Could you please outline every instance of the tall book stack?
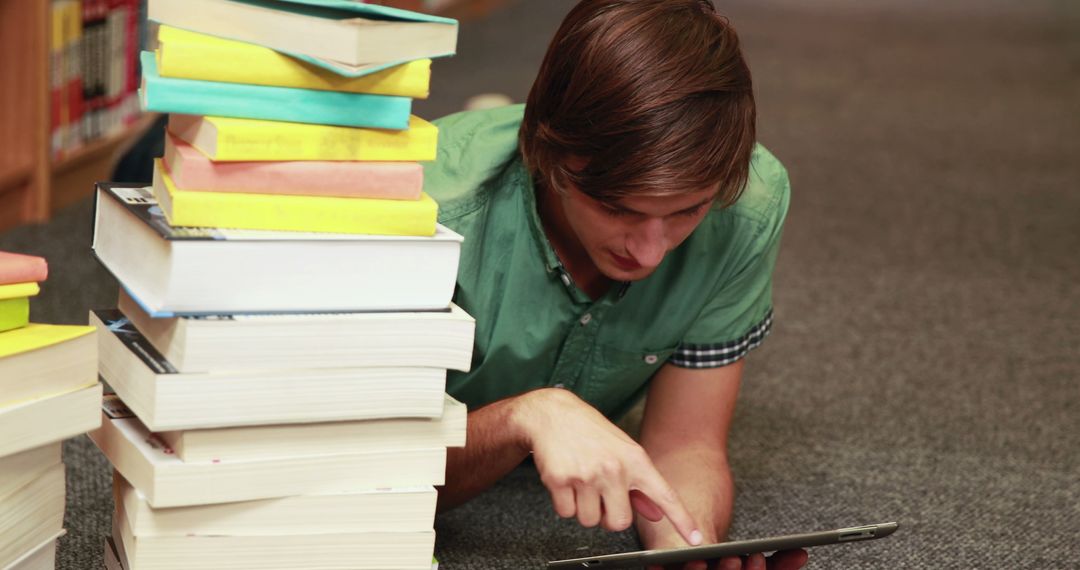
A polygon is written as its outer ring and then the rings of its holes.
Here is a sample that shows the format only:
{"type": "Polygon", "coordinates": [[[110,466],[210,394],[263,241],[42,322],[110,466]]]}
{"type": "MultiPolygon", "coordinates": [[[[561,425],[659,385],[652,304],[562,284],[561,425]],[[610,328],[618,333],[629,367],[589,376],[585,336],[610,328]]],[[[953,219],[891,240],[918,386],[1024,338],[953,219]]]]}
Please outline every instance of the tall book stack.
{"type": "Polygon", "coordinates": [[[113,533],[106,549],[106,563],[128,570],[211,568],[429,569],[433,563],[435,486],[444,483],[446,447],[464,445],[466,409],[445,395],[446,369],[467,370],[471,363],[473,320],[451,303],[462,237],[436,224],[436,204],[422,193],[420,161],[435,158],[436,127],[410,114],[412,98],[427,95],[431,57],[453,53],[457,23],[383,7],[336,0],[191,0],[180,2],[151,0],[149,16],[159,23],[159,51],[142,54],[144,107],[170,114],[166,155],[156,164],[153,188],[114,184],[98,185],[93,251],[123,285],[117,309],[91,312],[91,322],[100,325],[100,373],[116,393],[103,401],[102,427],[91,436],[115,468],[113,533]]]}
{"type": "Polygon", "coordinates": [[[39,293],[39,284],[47,278],[47,264],[43,258],[0,251],[0,568],[7,570],[53,570],[55,557],[55,541],[62,534],[65,505],[65,472],[61,457],[61,441],[100,426],[99,404],[103,389],[97,379],[97,346],[93,327],[37,324],[29,322],[29,299],[39,293]]]}

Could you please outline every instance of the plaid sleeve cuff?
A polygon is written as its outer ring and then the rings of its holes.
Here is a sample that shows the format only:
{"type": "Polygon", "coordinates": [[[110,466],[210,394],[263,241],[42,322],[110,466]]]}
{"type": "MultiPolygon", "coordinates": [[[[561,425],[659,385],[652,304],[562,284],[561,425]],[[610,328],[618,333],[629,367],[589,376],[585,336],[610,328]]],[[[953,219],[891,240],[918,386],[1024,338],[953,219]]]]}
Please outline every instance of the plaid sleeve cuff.
{"type": "Polygon", "coordinates": [[[733,363],[744,357],[749,351],[759,346],[771,330],[773,313],[771,309],[762,321],[753,327],[741,338],[733,341],[716,344],[680,344],[668,361],[673,365],[685,368],[713,368],[725,366],[733,363]]]}

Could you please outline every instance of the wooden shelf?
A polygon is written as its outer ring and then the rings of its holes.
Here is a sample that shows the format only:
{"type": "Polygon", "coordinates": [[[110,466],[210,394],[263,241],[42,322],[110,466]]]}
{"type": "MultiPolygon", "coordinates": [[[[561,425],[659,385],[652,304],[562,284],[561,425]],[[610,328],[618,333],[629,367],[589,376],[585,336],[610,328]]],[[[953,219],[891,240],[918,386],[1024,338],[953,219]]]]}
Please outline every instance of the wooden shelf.
{"type": "Polygon", "coordinates": [[[0,194],[25,185],[33,175],[33,165],[28,161],[21,164],[9,165],[0,165],[0,194]]]}
{"type": "Polygon", "coordinates": [[[92,193],[94,182],[108,178],[119,156],[154,120],[154,116],[146,116],[113,135],[94,141],[58,160],[51,159],[49,60],[51,0],[0,0],[0,162],[0,231],[28,223],[44,222],[59,209],[92,193]]]}

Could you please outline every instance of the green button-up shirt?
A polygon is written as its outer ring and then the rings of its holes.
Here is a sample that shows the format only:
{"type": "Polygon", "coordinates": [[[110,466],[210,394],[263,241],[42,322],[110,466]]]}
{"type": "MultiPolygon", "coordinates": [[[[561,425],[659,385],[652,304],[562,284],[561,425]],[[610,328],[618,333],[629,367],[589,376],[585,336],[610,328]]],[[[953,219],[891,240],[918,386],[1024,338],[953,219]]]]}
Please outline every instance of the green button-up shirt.
{"type": "Polygon", "coordinates": [[[440,127],[438,159],[425,167],[425,191],[440,203],[439,221],[464,236],[454,301],[477,320],[472,370],[466,373],[450,371],[447,392],[473,408],[538,387],[557,386],[571,390],[611,418],[625,413],[643,394],[651,377],[665,363],[694,368],[715,367],[733,363],[759,344],[770,329],[772,312],[771,291],[772,275],[789,198],[789,184],[785,168],[761,145],[753,153],[749,184],[736,204],[725,209],[713,208],[693,233],[644,280],[614,286],[595,302],[574,284],[546,238],[536,207],[532,180],[522,161],[516,140],[524,107],[514,106],[455,114],[435,122],[440,127]]]}

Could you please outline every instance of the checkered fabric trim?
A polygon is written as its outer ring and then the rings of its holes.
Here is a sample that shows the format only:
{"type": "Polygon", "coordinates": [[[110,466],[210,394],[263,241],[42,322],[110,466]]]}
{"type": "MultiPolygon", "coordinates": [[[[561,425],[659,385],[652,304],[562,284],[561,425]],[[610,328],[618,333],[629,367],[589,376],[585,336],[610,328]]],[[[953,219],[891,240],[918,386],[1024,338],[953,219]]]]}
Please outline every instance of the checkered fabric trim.
{"type": "Polygon", "coordinates": [[[738,340],[717,344],[680,344],[670,358],[669,362],[676,366],[687,368],[712,368],[725,366],[733,363],[744,357],[751,350],[759,346],[771,330],[773,313],[771,309],[763,320],[756,325],[746,334],[738,340]]]}

